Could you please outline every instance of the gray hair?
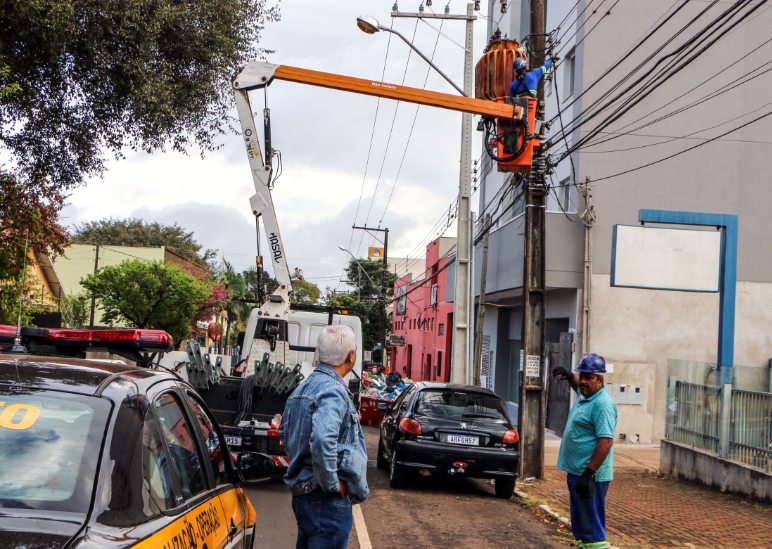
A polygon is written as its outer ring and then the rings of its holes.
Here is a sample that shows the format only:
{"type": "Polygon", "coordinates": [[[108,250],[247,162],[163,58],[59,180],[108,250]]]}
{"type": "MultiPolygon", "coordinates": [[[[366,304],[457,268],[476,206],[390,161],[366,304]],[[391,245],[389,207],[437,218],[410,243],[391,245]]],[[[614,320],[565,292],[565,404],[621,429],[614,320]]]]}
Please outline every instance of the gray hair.
{"type": "Polygon", "coordinates": [[[318,359],[320,363],[331,366],[341,366],[347,359],[350,351],[356,350],[356,341],[354,332],[351,327],[342,325],[331,325],[324,328],[317,339],[317,345],[318,359]]]}

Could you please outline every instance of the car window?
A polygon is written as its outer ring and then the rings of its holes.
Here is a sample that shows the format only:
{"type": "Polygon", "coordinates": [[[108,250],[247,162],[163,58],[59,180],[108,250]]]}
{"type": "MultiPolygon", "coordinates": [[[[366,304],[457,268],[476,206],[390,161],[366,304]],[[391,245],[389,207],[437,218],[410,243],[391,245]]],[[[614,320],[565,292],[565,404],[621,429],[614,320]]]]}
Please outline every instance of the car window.
{"type": "Polygon", "coordinates": [[[217,485],[230,483],[225,464],[225,459],[227,454],[223,451],[224,445],[217,433],[212,419],[206,412],[196,397],[188,392],[189,399],[194,415],[203,435],[205,442],[209,460],[212,467],[212,471],[217,485]]]}
{"type": "Polygon", "coordinates": [[[435,389],[420,391],[417,405],[414,414],[434,417],[471,419],[479,421],[507,422],[507,416],[500,399],[496,396],[461,390],[435,389]]]}
{"type": "Polygon", "coordinates": [[[168,465],[169,461],[163,444],[162,431],[155,420],[149,416],[143,427],[142,443],[143,499],[147,501],[149,507],[161,510],[167,510],[175,507],[173,487],[168,465]]]}
{"type": "MultiPolygon", "coordinates": [[[[177,396],[166,392],[155,401],[155,407],[160,423],[160,428],[165,439],[170,459],[178,478],[182,495],[186,500],[206,490],[206,482],[200,459],[196,451],[195,443],[190,426],[186,419],[177,396]]],[[[166,456],[161,456],[164,458],[159,460],[159,465],[162,469],[168,466],[166,456]]]]}
{"type": "Polygon", "coordinates": [[[96,466],[96,458],[102,443],[105,422],[109,416],[110,405],[94,397],[76,396],[54,391],[16,390],[12,392],[0,387],[0,508],[43,509],[82,513],[88,512],[96,466]]]}
{"type": "Polygon", "coordinates": [[[402,412],[408,410],[416,394],[416,390],[414,386],[411,386],[406,393],[402,401],[399,406],[399,411],[402,412]]]}

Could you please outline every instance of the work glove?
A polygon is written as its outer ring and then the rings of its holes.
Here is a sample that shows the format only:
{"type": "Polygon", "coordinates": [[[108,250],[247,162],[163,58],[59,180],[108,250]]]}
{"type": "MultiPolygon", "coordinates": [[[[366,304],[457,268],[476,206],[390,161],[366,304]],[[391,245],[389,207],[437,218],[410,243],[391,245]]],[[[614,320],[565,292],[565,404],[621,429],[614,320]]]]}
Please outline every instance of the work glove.
{"type": "Polygon", "coordinates": [[[558,64],[561,58],[557,57],[558,56],[554,56],[550,59],[552,60],[552,64],[553,66],[558,64]]]}
{"type": "Polygon", "coordinates": [[[574,378],[575,374],[574,374],[563,367],[557,367],[552,370],[552,376],[561,376],[564,380],[570,381],[574,378]]]}
{"type": "Polygon", "coordinates": [[[582,498],[592,498],[594,495],[594,488],[593,479],[595,471],[587,467],[583,473],[579,477],[575,485],[577,495],[582,498]]]}

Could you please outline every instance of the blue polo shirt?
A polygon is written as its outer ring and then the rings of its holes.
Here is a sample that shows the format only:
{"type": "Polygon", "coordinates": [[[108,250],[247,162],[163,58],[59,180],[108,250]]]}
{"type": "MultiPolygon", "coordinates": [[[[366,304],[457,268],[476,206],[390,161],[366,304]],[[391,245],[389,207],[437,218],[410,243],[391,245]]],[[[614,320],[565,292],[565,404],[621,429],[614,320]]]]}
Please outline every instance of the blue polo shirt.
{"type": "MultiPolygon", "coordinates": [[[[579,397],[569,414],[566,427],[560,448],[557,465],[559,469],[574,475],[581,475],[588,465],[597,444],[599,438],[614,438],[617,421],[617,409],[610,396],[604,388],[588,398],[579,397]]],[[[613,445],[607,457],[595,475],[595,480],[599,482],[611,481],[613,477],[613,445]]]]}

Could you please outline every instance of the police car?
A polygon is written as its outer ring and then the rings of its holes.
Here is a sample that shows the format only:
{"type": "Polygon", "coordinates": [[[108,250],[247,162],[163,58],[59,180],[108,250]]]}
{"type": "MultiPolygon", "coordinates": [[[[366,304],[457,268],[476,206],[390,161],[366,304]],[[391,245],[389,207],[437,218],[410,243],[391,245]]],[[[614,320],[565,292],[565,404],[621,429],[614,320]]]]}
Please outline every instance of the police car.
{"type": "Polygon", "coordinates": [[[0,547],[7,549],[36,548],[113,548],[194,549],[251,548],[254,542],[255,512],[241,485],[267,480],[273,476],[276,464],[263,454],[243,452],[234,460],[212,415],[196,391],[172,372],[79,358],[88,350],[106,349],[118,354],[139,359],[172,349],[171,336],[157,330],[78,330],[23,328],[19,342],[15,327],[0,326],[0,347],[22,342],[28,350],[0,351],[0,547]]]}

